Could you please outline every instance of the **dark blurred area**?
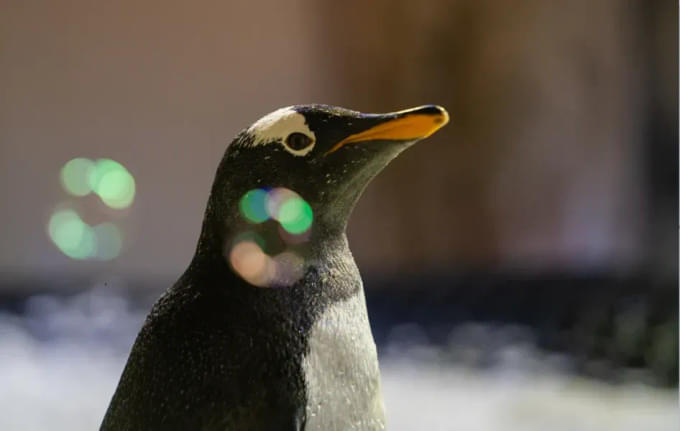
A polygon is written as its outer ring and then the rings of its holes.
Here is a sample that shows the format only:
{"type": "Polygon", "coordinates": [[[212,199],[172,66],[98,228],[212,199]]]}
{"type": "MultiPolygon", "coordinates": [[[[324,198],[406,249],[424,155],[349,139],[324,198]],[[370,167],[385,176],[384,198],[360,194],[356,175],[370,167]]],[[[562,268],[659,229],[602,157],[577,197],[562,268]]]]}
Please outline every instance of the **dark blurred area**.
{"type": "MultiPolygon", "coordinates": [[[[614,385],[640,384],[653,390],[678,387],[678,3],[616,0],[560,2],[432,1],[261,2],[236,4],[206,1],[188,3],[59,1],[4,2],[0,16],[0,226],[0,350],[29,352],[64,339],[85,358],[98,346],[110,346],[118,361],[94,411],[103,413],[122,361],[151,302],[183,272],[193,253],[214,172],[230,138],[262,115],[284,105],[322,102],[367,112],[385,112],[428,103],[446,106],[452,123],[399,158],[369,186],[353,214],[348,231],[351,248],[364,277],[369,313],[381,357],[415,356],[414,368],[443,363],[483,371],[507,365],[507,347],[520,346],[519,361],[551,362],[551,371],[614,385]],[[95,172],[100,181],[81,192],[68,181],[81,171],[95,172]],[[70,337],[88,327],[87,337],[70,337]]],[[[46,365],[36,361],[29,374],[46,365]]]]}

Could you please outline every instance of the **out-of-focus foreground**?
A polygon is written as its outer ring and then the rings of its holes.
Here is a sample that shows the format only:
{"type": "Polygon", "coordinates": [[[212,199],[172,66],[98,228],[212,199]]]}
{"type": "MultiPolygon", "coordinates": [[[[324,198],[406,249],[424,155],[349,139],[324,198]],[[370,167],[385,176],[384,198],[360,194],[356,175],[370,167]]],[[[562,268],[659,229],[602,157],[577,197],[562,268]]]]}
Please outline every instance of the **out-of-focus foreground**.
{"type": "Polygon", "coordinates": [[[677,429],[678,327],[678,218],[677,1],[521,2],[434,0],[423,4],[401,0],[365,2],[266,1],[236,5],[204,1],[182,4],[29,0],[3,3],[0,25],[0,227],[0,429],[93,429],[100,421],[134,337],[153,300],[181,274],[192,256],[214,171],[232,135],[266,112],[290,104],[320,102],[370,112],[389,111],[430,102],[447,107],[452,124],[396,160],[367,190],[349,223],[349,241],[365,280],[369,310],[381,360],[390,429],[528,430],[677,429]]]}

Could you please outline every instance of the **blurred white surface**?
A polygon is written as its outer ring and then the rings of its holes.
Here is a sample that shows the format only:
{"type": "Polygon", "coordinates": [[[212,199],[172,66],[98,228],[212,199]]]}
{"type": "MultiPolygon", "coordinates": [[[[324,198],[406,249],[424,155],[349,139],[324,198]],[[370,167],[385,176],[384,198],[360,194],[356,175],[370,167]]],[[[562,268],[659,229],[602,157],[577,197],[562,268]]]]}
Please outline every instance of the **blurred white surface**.
{"type": "Polygon", "coordinates": [[[654,389],[644,386],[630,385],[614,386],[567,376],[545,374],[507,377],[503,372],[480,373],[475,370],[452,367],[440,367],[387,357],[381,364],[385,400],[390,430],[426,430],[497,431],[606,431],[643,430],[647,431],[678,430],[678,401],[675,391],[654,389]]]}
{"type": "MultiPolygon", "coordinates": [[[[435,358],[443,356],[433,349],[400,349],[397,345],[386,348],[381,364],[389,430],[461,430],[465,431],[514,430],[600,431],[607,430],[664,431],[678,429],[678,399],[676,391],[635,384],[611,385],[568,375],[537,363],[541,355],[532,354],[530,349],[508,349],[501,364],[483,371],[476,368],[453,366],[435,358]]],[[[62,430],[76,431],[97,429],[122,371],[128,349],[144,316],[130,308],[124,300],[102,291],[93,291],[64,301],[46,297],[34,297],[29,302],[25,317],[19,318],[11,314],[0,314],[0,429],[25,431],[62,430]]]]}

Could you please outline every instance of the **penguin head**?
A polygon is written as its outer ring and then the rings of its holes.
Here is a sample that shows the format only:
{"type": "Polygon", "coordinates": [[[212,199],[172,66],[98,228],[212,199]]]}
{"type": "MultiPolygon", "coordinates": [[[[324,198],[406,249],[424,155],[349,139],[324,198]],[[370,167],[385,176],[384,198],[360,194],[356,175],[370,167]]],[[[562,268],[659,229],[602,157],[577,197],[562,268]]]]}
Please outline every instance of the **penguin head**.
{"type": "Polygon", "coordinates": [[[346,109],[324,105],[297,105],[280,109],[266,115],[238,134],[227,149],[217,174],[213,191],[222,195],[224,206],[236,210],[235,200],[252,190],[268,190],[282,188],[293,191],[308,203],[314,215],[314,229],[325,232],[344,231],[351,211],[367,184],[399,153],[418,141],[429,136],[448,122],[448,114],[444,108],[433,104],[386,114],[366,114],[346,109]]]}
{"type": "Polygon", "coordinates": [[[196,255],[221,256],[230,262],[232,269],[253,286],[288,286],[299,278],[306,264],[338,238],[345,244],[343,235],[351,211],[367,184],[398,154],[416,142],[432,134],[448,122],[448,114],[441,106],[429,105],[386,114],[367,114],[325,105],[298,105],[280,109],[263,117],[239,133],[227,148],[216,174],[196,255]]]}

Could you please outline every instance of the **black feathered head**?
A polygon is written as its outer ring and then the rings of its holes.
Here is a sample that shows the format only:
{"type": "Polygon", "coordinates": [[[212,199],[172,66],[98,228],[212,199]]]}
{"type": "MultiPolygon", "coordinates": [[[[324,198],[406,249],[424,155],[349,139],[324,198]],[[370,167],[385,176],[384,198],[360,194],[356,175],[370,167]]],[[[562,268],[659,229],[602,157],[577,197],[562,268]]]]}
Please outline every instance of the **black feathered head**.
{"type": "Polygon", "coordinates": [[[352,209],[367,184],[398,154],[416,142],[429,136],[448,122],[448,113],[441,106],[429,105],[386,114],[367,114],[327,105],[298,105],[280,109],[265,116],[237,135],[227,149],[217,172],[204,224],[202,243],[211,239],[228,254],[244,234],[264,251],[262,256],[271,256],[289,248],[306,249],[299,243],[322,246],[323,241],[343,233],[352,209]],[[272,230],[279,230],[281,240],[271,241],[272,230]]]}

